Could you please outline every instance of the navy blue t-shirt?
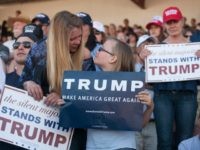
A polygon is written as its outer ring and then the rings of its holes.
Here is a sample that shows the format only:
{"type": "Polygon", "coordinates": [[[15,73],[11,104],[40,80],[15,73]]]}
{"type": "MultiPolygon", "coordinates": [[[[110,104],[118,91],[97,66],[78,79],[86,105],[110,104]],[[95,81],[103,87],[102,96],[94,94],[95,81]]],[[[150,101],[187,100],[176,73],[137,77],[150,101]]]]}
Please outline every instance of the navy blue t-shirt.
{"type": "Polygon", "coordinates": [[[6,75],[6,84],[17,88],[21,88],[20,87],[18,83],[18,81],[20,77],[16,72],[15,70],[14,72],[8,73],[6,75]]]}

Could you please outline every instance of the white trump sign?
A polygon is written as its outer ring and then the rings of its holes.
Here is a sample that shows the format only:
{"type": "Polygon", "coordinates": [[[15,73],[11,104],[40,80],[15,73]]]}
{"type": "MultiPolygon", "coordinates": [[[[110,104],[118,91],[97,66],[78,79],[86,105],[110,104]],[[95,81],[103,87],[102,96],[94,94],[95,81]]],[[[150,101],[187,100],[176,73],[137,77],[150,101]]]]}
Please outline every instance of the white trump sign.
{"type": "Polygon", "coordinates": [[[186,43],[182,44],[167,44],[151,45],[147,45],[145,48],[149,50],[152,54],[147,57],[145,61],[146,77],[146,82],[166,82],[179,81],[192,80],[196,80],[200,79],[200,58],[199,58],[195,55],[195,51],[200,50],[200,43],[186,43]]]}
{"type": "Polygon", "coordinates": [[[55,107],[48,107],[45,105],[43,100],[39,101],[34,100],[32,97],[28,96],[27,92],[23,90],[8,86],[5,86],[2,95],[0,102],[0,140],[8,143],[22,147],[27,149],[36,150],[58,150],[56,149],[68,150],[69,149],[73,133],[73,129],[67,129],[59,126],[59,109],[55,107]]]}

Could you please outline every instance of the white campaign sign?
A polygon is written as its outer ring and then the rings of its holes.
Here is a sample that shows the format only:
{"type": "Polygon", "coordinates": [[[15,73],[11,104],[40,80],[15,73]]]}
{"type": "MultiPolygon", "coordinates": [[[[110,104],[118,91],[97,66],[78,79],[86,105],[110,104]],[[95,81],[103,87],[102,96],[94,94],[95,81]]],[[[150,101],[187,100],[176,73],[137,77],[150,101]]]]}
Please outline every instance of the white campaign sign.
{"type": "Polygon", "coordinates": [[[28,96],[27,92],[23,90],[8,86],[5,86],[2,95],[0,102],[0,140],[12,144],[17,145],[24,148],[34,150],[59,150],[57,149],[65,150],[69,149],[73,133],[73,129],[65,129],[59,126],[58,121],[59,123],[59,109],[55,107],[48,107],[43,103],[44,101],[42,100],[39,102],[33,99],[32,97],[28,96]]]}
{"type": "Polygon", "coordinates": [[[199,58],[195,55],[195,51],[200,50],[200,43],[198,42],[199,43],[195,43],[173,44],[167,44],[151,45],[147,45],[145,48],[151,51],[152,54],[147,57],[145,61],[146,75],[146,82],[164,82],[179,81],[192,80],[196,80],[200,79],[200,58],[199,58]]]}

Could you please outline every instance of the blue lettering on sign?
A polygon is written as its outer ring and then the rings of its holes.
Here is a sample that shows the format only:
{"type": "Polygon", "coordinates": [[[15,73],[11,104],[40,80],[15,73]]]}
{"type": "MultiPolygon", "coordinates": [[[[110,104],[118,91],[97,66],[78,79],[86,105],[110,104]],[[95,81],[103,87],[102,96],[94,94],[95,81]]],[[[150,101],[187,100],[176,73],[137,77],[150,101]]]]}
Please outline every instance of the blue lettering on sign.
{"type": "Polygon", "coordinates": [[[44,119],[44,126],[46,126],[50,128],[56,129],[60,130],[61,128],[63,132],[64,131],[68,132],[69,129],[68,128],[64,128],[59,125],[59,122],[51,121],[53,120],[44,119]]]}
{"type": "Polygon", "coordinates": [[[41,118],[38,116],[34,116],[34,115],[23,112],[21,112],[12,108],[11,108],[4,106],[3,105],[1,112],[5,114],[9,114],[9,115],[14,117],[17,118],[23,119],[28,121],[37,123],[38,125],[41,121],[41,118]]]}

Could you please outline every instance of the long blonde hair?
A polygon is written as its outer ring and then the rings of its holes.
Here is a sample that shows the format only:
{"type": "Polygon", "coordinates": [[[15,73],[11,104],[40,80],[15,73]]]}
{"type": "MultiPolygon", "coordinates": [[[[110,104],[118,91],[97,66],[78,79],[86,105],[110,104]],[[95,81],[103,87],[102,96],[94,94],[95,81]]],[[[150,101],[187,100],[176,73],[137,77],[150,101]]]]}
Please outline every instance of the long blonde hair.
{"type": "Polygon", "coordinates": [[[81,45],[78,50],[74,53],[70,55],[69,42],[72,29],[76,27],[81,29],[82,25],[82,22],[80,18],[73,14],[67,11],[61,11],[56,14],[52,19],[48,35],[47,48],[48,48],[47,55],[47,74],[50,87],[50,91],[54,91],[60,94],[61,90],[61,86],[62,82],[63,74],[65,70],[81,70],[83,58],[82,52],[82,48],[83,44],[81,42],[81,45]]]}

